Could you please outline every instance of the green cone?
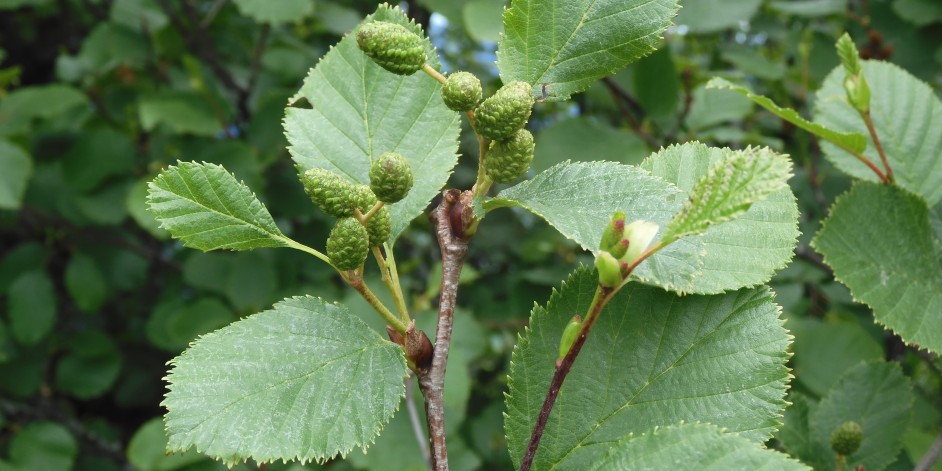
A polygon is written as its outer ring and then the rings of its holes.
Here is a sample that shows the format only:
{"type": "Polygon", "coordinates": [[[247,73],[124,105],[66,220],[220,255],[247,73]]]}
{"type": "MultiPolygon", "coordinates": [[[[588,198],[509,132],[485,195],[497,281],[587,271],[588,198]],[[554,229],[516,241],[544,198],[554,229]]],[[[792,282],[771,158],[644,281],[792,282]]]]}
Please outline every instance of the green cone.
{"type": "Polygon", "coordinates": [[[346,217],[338,220],[329,235],[326,246],[328,256],[335,267],[340,270],[355,270],[364,264],[369,251],[367,230],[354,217],[346,217]]]}
{"type": "Polygon", "coordinates": [[[514,81],[504,86],[493,95],[485,100],[475,111],[474,122],[475,130],[487,140],[501,140],[509,138],[516,132],[523,128],[530,116],[535,101],[532,95],[532,87],[527,83],[520,81],[514,81]]]}
{"type": "Polygon", "coordinates": [[[468,72],[457,72],[452,74],[448,77],[446,82],[442,87],[442,97],[446,106],[455,111],[464,112],[469,111],[475,108],[481,100],[483,95],[481,83],[477,77],[468,72]]]}
{"type": "Polygon", "coordinates": [[[379,65],[390,72],[401,75],[410,75],[421,69],[426,60],[426,53],[422,38],[408,29],[398,24],[380,21],[363,24],[356,32],[356,37],[359,48],[379,65]]]}
{"type": "Polygon", "coordinates": [[[373,160],[369,173],[370,181],[370,188],[378,199],[386,203],[394,203],[400,201],[407,195],[413,184],[413,173],[407,160],[400,154],[393,152],[386,152],[373,160]]]}
{"type": "Polygon", "coordinates": [[[354,208],[356,208],[354,190],[355,185],[347,179],[328,170],[319,168],[314,168],[306,171],[302,174],[301,179],[305,191],[316,206],[328,214],[337,217],[345,217],[352,216],[354,208]]]}
{"type": "Polygon", "coordinates": [[[839,455],[848,456],[852,454],[858,450],[863,438],[863,429],[859,423],[851,421],[843,423],[834,430],[830,437],[830,442],[832,450],[839,455]]]}
{"type": "Polygon", "coordinates": [[[509,139],[505,141],[492,141],[485,162],[485,169],[488,176],[495,181],[501,183],[508,183],[524,175],[532,162],[534,155],[535,144],[531,133],[524,129],[520,129],[509,139]]]}

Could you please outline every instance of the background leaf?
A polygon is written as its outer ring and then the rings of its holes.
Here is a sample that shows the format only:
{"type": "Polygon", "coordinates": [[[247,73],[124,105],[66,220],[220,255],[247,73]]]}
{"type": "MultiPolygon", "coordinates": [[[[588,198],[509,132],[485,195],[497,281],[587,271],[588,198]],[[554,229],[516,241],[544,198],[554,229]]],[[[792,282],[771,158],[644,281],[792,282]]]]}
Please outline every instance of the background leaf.
{"type": "Polygon", "coordinates": [[[683,3],[682,8],[675,21],[677,25],[687,27],[690,32],[700,34],[719,32],[726,29],[738,27],[741,22],[748,22],[758,10],[761,4],[761,0],[697,0],[683,3]]]}
{"type": "MultiPolygon", "coordinates": [[[[942,200],[942,125],[942,102],[928,85],[893,64],[875,61],[862,61],[863,73],[871,90],[871,117],[897,182],[900,186],[923,196],[931,207],[942,200]]],[[[815,120],[838,131],[853,131],[863,128],[863,121],[857,112],[847,103],[842,83],[846,73],[839,67],[830,73],[816,94],[815,120]]],[[[879,178],[868,168],[851,155],[825,143],[821,146],[826,156],[841,170],[857,178],[874,181],[879,178]]],[[[877,149],[868,134],[865,155],[883,169],[877,149]]]]}
{"type": "MultiPolygon", "coordinates": [[[[534,461],[534,469],[584,469],[602,457],[615,439],[683,421],[707,421],[761,444],[778,426],[785,403],[783,399],[789,375],[785,364],[789,337],[767,287],[713,296],[680,296],[632,283],[623,288],[603,311],[593,331],[562,388],[534,461]]],[[[529,327],[517,343],[512,359],[505,423],[509,448],[514,462],[520,462],[553,374],[561,332],[573,314],[587,312],[597,285],[597,274],[584,268],[577,270],[558,292],[554,293],[546,307],[534,307],[529,327]]]]}
{"type": "Polygon", "coordinates": [[[649,152],[647,146],[637,137],[628,131],[616,128],[599,120],[576,117],[563,119],[554,122],[542,129],[536,138],[538,144],[535,150],[535,157],[531,167],[533,173],[538,173],[567,160],[578,161],[588,161],[603,158],[627,164],[639,164],[649,152]]]}
{"type": "MultiPolygon", "coordinates": [[[[485,202],[487,210],[505,206],[520,206],[543,218],[568,238],[572,239],[585,249],[593,252],[597,251],[604,229],[616,210],[624,210],[628,221],[643,219],[657,223],[663,228],[674,214],[680,210],[682,197],[679,189],[637,167],[608,162],[564,162],[544,171],[533,178],[501,191],[496,197],[485,202]]],[[[654,254],[634,271],[634,275],[643,281],[673,290],[689,292],[694,286],[694,279],[700,272],[704,250],[701,238],[688,238],[679,241],[654,254]]]]}
{"type": "Polygon", "coordinates": [[[809,468],[781,453],[765,448],[734,433],[725,433],[715,425],[695,423],[662,427],[638,436],[630,436],[616,443],[605,457],[590,468],[597,471],[618,469],[622,471],[663,469],[696,471],[752,470],[765,469],[787,471],[809,470],[809,468]]]}
{"type": "Polygon", "coordinates": [[[809,454],[801,457],[821,469],[835,468],[835,456],[830,447],[830,436],[833,430],[846,421],[855,421],[863,427],[863,440],[859,450],[848,457],[846,465],[851,469],[862,464],[866,470],[880,471],[893,461],[902,447],[902,437],[909,424],[913,397],[910,383],[903,375],[899,365],[878,361],[860,364],[843,375],[828,393],[809,413],[808,421],[810,433],[809,454]]]}
{"type": "MultiPolygon", "coordinates": [[[[373,157],[389,151],[399,152],[408,160],[414,173],[414,186],[405,199],[389,206],[393,224],[391,239],[395,239],[415,217],[421,214],[446,181],[457,160],[457,140],[460,120],[458,114],[448,109],[441,100],[439,83],[424,73],[417,73],[406,77],[393,74],[381,68],[359,50],[353,35],[348,35],[326,54],[305,80],[296,98],[304,98],[312,105],[311,109],[292,107],[287,108],[284,125],[293,159],[303,168],[326,168],[360,183],[369,184],[368,170],[373,157]]],[[[379,20],[400,24],[423,36],[424,32],[396,9],[384,5],[364,21],[379,20]]],[[[428,61],[433,67],[438,68],[437,54],[426,38],[428,61]]]]}
{"type": "Polygon", "coordinates": [[[383,338],[342,306],[311,297],[295,297],[280,302],[271,310],[259,313],[202,337],[172,362],[169,391],[163,404],[168,410],[165,421],[170,438],[168,449],[183,452],[191,447],[232,464],[249,457],[261,462],[279,460],[323,461],[336,455],[345,455],[356,446],[365,449],[395,412],[404,393],[404,381],[407,371],[401,348],[383,338]]]}
{"type": "Polygon", "coordinates": [[[653,51],[678,8],[677,0],[606,0],[596,1],[582,0],[559,3],[547,0],[514,0],[504,14],[504,36],[498,45],[498,66],[503,83],[519,80],[532,84],[538,93],[543,84],[548,84],[547,93],[554,99],[566,99],[574,93],[584,90],[594,81],[611,74],[653,51]]]}
{"type": "Polygon", "coordinates": [[[31,175],[33,166],[31,157],[17,146],[4,140],[0,140],[0,209],[19,209],[31,175]]]}
{"type": "Polygon", "coordinates": [[[848,286],[855,299],[872,307],[876,321],[897,333],[908,343],[914,343],[936,352],[942,351],[942,332],[938,327],[942,322],[942,246],[934,236],[929,223],[928,209],[922,199],[897,187],[859,181],[849,192],[841,196],[832,207],[828,218],[811,244],[824,255],[824,261],[833,268],[836,279],[848,286]]]}
{"type": "Polygon", "coordinates": [[[247,250],[263,247],[284,247],[289,245],[289,240],[281,232],[265,207],[248,188],[222,167],[214,164],[200,164],[193,162],[180,162],[175,166],[168,167],[150,184],[148,198],[149,207],[163,227],[187,246],[205,251],[218,249],[247,250]]]}
{"type": "Polygon", "coordinates": [[[242,14],[251,18],[261,23],[269,23],[273,24],[298,22],[314,12],[314,2],[311,0],[280,0],[273,2],[266,0],[234,0],[234,2],[242,14]]]}
{"type": "MultiPolygon", "coordinates": [[[[702,237],[705,253],[700,276],[695,281],[696,287],[692,291],[700,293],[712,293],[752,286],[768,282],[776,271],[786,266],[793,256],[793,250],[799,234],[797,223],[799,214],[794,195],[789,188],[781,188],[764,199],[754,203],[745,213],[734,220],[710,227],[702,237]]],[[[712,166],[721,161],[730,150],[713,148],[697,143],[671,146],[652,155],[642,163],[641,167],[689,192],[697,180],[706,174],[712,166]]]]}
{"type": "Polygon", "coordinates": [[[8,313],[10,320],[10,327],[14,338],[24,345],[34,345],[47,336],[55,325],[57,314],[57,301],[53,284],[48,275],[42,269],[35,269],[22,274],[10,285],[8,295],[8,313]]]}

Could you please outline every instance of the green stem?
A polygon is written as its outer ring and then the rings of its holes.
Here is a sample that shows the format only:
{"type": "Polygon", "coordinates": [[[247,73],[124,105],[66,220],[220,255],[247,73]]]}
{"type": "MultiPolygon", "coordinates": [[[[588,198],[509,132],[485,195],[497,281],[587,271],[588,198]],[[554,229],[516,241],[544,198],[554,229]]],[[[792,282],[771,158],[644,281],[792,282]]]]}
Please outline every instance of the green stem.
{"type": "Polygon", "coordinates": [[[479,156],[479,162],[476,182],[472,188],[472,193],[475,198],[486,195],[493,183],[493,182],[486,174],[485,163],[489,142],[478,134],[479,156]]]}
{"type": "Polygon", "coordinates": [[[364,282],[363,277],[358,274],[348,275],[352,272],[342,272],[342,274],[349,285],[359,292],[364,299],[383,317],[385,321],[399,333],[405,335],[406,329],[406,325],[389,310],[375,295],[364,282]]]}
{"type": "Polygon", "coordinates": [[[842,471],[846,460],[845,456],[841,454],[837,454],[836,461],[836,471],[842,471]]]}
{"type": "Polygon", "coordinates": [[[406,325],[411,320],[407,310],[405,304],[401,290],[398,286],[398,283],[393,281],[392,274],[382,253],[378,245],[371,248],[373,254],[380,268],[383,282],[395,302],[399,317],[406,325]]]}
{"type": "Polygon", "coordinates": [[[445,76],[433,68],[427,63],[423,64],[423,65],[421,70],[442,84],[444,84],[447,80],[445,76]]]}
{"type": "Polygon", "coordinates": [[[282,240],[286,243],[288,247],[305,252],[312,255],[328,264],[333,267],[333,265],[330,260],[328,256],[312,248],[286,237],[282,240]]]}
{"type": "Polygon", "coordinates": [[[892,170],[888,162],[888,159],[881,142],[878,136],[869,111],[860,113],[881,158],[883,165],[886,170],[886,174],[885,183],[889,184],[895,181],[892,170]]]}
{"type": "Polygon", "coordinates": [[[374,215],[386,204],[382,201],[378,201],[366,214],[363,214],[363,222],[368,221],[374,215]]]}

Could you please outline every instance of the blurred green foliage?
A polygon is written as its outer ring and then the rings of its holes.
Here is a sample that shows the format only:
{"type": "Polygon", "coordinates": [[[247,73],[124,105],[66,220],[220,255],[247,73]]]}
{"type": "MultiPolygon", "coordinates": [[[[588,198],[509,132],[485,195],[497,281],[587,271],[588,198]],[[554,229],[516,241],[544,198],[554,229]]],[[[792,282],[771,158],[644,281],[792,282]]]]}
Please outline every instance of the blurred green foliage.
{"type": "MultiPolygon", "coordinates": [[[[329,0],[0,0],[0,470],[207,470],[224,468],[194,452],[165,457],[161,406],[167,362],[197,337],[298,293],[362,304],[330,269],[289,252],[267,249],[249,253],[202,253],[174,243],[145,210],[146,182],[178,159],[220,163],[246,183],[268,207],[283,233],[317,247],[325,241],[330,223],[308,203],[288,155],[282,127],[285,106],[317,59],[376,7],[374,2],[329,0]]],[[[797,175],[791,182],[802,212],[802,236],[794,262],[771,282],[794,340],[792,399],[796,404],[774,445],[812,434],[798,419],[860,362],[889,359],[914,383],[911,420],[900,455],[887,458],[890,469],[912,469],[942,427],[942,364],[937,358],[909,347],[874,323],[869,309],[855,302],[808,245],[835,197],[849,187],[850,179],[825,161],[815,140],[731,91],[703,87],[714,75],[749,83],[753,90],[810,116],[814,93],[838,62],[832,44],[848,30],[865,57],[891,61],[930,84],[937,96],[942,88],[942,8],[937,0],[689,0],[655,53],[563,102],[538,105],[531,123],[537,143],[536,172],[564,160],[614,160],[635,164],[660,146],[697,139],[718,146],[766,145],[793,156],[797,175]]],[[[446,385],[452,469],[514,469],[506,450],[501,412],[510,352],[535,302],[543,303],[575,267],[592,259],[532,214],[514,210],[493,213],[472,243],[446,385]]],[[[418,0],[400,5],[429,33],[447,71],[468,70],[485,79],[486,95],[498,88],[494,51],[502,29],[500,0],[418,0]]],[[[428,221],[419,217],[404,233],[397,250],[401,277],[421,325],[430,330],[441,268],[428,221]]],[[[324,465],[330,469],[415,470],[424,466],[406,416],[400,412],[367,455],[357,451],[346,461],[324,465]]],[[[449,184],[469,188],[475,177],[476,162],[463,157],[449,184]]],[[[474,137],[464,128],[462,155],[475,155],[474,137]]],[[[312,465],[278,464],[266,469],[316,469],[312,465]]]]}

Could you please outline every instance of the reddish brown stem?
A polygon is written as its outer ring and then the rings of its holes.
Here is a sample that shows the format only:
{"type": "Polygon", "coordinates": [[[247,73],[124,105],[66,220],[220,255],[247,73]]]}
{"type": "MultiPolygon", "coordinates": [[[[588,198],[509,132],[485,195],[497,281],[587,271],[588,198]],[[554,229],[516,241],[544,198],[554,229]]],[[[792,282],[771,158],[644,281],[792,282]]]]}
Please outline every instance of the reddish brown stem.
{"type": "Polygon", "coordinates": [[[525,455],[518,471],[528,471],[531,467],[543,433],[554,405],[562,386],[578,355],[585,343],[604,306],[615,293],[615,289],[599,285],[579,334],[569,351],[557,366],[539,415],[530,438],[525,455]]]}
{"type": "Polygon", "coordinates": [[[861,113],[861,114],[872,139],[877,149],[886,172],[886,176],[883,181],[888,184],[895,182],[894,181],[894,177],[885,152],[874,125],[869,111],[861,113]]]}
{"type": "Polygon", "coordinates": [[[444,399],[444,381],[451,338],[460,274],[468,251],[468,242],[464,235],[471,220],[470,192],[463,193],[458,190],[446,190],[441,202],[431,215],[440,247],[443,264],[437,330],[431,364],[427,369],[419,368],[417,372],[420,388],[425,398],[426,417],[431,451],[432,470],[437,471],[448,471],[448,464],[445,434],[444,399]]]}

